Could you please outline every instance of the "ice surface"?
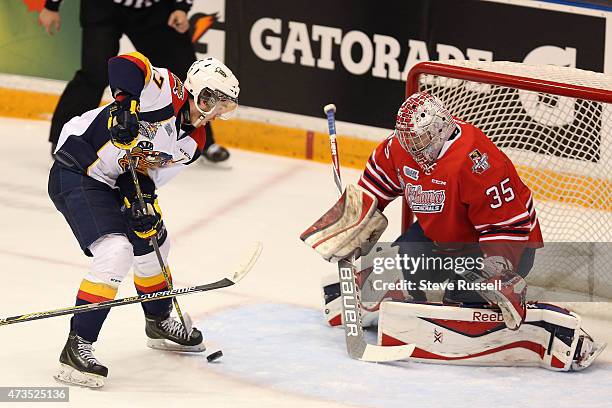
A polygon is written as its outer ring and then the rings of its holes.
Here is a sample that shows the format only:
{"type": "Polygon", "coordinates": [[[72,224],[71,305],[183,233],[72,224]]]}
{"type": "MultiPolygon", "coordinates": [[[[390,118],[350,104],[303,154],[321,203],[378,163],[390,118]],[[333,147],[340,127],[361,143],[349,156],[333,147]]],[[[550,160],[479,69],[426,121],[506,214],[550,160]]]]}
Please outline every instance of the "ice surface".
{"type": "MultiPolygon", "coordinates": [[[[71,405],[93,407],[143,407],[199,405],[209,407],[321,407],[348,406],[389,407],[608,407],[612,400],[612,351],[607,349],[591,369],[580,373],[554,373],[539,369],[453,367],[412,364],[377,365],[353,361],[346,356],[342,330],[326,328],[321,312],[320,277],[335,270],[302,244],[297,236],[334,203],[336,194],[330,166],[232,150],[232,170],[218,170],[196,164],[160,190],[160,202],[173,244],[170,261],[176,287],[214,281],[232,268],[252,240],[262,240],[265,248],[257,265],[243,281],[230,289],[178,298],[210,341],[221,347],[226,355],[219,363],[207,364],[204,354],[182,355],[146,349],[142,313],[138,304],[112,310],[96,345],[96,356],[110,368],[107,384],[100,392],[71,387],[71,405]]],[[[2,293],[0,311],[2,317],[72,305],[80,281],[88,269],[89,260],[81,253],[67,225],[47,197],[46,188],[49,165],[48,122],[0,119],[4,151],[0,166],[0,257],[2,268],[2,293]]],[[[53,373],[67,335],[69,316],[0,327],[0,386],[54,386],[53,373]]],[[[612,341],[611,323],[585,318],[585,327],[597,340],[612,341]]],[[[399,231],[399,206],[396,202],[386,211],[391,224],[383,239],[391,240],[399,231]]],[[[135,293],[128,276],[118,294],[122,297],[135,293]]],[[[345,182],[355,182],[360,172],[342,169],[345,182]]]]}

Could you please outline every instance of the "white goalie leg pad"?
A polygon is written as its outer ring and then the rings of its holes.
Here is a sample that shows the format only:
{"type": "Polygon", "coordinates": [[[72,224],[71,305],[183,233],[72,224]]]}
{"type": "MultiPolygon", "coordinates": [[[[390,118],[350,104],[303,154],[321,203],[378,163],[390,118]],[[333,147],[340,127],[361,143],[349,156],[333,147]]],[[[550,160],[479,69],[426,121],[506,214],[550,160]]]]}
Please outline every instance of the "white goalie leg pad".
{"type": "Polygon", "coordinates": [[[342,302],[340,290],[340,285],[338,273],[334,272],[326,275],[322,278],[321,282],[324,305],[324,312],[326,320],[331,327],[342,326],[342,302]]]}
{"type": "MultiPolygon", "coordinates": [[[[360,258],[355,265],[358,270],[355,275],[356,281],[360,288],[360,296],[362,315],[362,327],[375,326],[378,322],[378,311],[382,302],[386,300],[406,301],[411,298],[406,289],[390,290],[390,284],[395,284],[404,279],[401,270],[394,268],[389,269],[380,267],[378,260],[389,258],[395,258],[399,250],[399,246],[392,246],[387,243],[377,245],[365,256],[360,258]]],[[[342,305],[340,295],[339,278],[337,273],[325,275],[322,281],[322,289],[325,307],[324,311],[326,319],[330,326],[342,326],[342,305]]]]}
{"type": "Polygon", "coordinates": [[[367,254],[378,240],[386,228],[388,223],[387,219],[377,208],[377,198],[359,186],[347,185],[346,189],[336,204],[300,236],[302,240],[316,251],[327,261],[334,262],[351,257],[353,254],[362,255],[367,254]]]}
{"type": "Polygon", "coordinates": [[[381,307],[379,325],[378,341],[380,345],[395,345],[412,344],[416,346],[411,359],[428,363],[485,366],[537,366],[556,371],[582,370],[590,365],[606,345],[595,343],[591,337],[581,332],[581,319],[577,314],[552,305],[532,303],[528,307],[525,322],[518,330],[511,330],[506,327],[501,313],[497,309],[483,308],[468,308],[430,304],[420,304],[389,302],[384,302],[381,307]]]}

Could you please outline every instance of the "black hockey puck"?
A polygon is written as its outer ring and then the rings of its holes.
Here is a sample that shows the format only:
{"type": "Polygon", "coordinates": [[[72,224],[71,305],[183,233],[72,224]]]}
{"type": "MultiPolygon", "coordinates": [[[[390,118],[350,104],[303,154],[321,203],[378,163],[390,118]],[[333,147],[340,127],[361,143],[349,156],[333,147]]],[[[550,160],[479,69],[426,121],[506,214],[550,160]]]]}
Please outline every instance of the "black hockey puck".
{"type": "Polygon", "coordinates": [[[218,350],[210,354],[206,357],[208,362],[213,362],[217,360],[223,356],[223,354],[221,350],[218,350]]]}

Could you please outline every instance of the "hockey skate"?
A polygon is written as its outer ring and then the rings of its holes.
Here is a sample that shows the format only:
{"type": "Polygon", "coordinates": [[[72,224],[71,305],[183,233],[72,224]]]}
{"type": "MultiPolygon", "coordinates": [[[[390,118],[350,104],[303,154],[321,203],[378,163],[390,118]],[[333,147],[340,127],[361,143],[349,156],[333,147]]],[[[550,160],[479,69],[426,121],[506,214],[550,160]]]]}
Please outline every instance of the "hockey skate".
{"type": "Polygon", "coordinates": [[[202,352],[206,350],[203,340],[202,333],[196,328],[190,328],[191,324],[189,316],[184,315],[188,328],[188,332],[181,322],[170,316],[159,317],[151,316],[145,316],[146,324],[145,331],[148,338],[147,342],[147,346],[154,349],[184,352],[202,352]]]}
{"type": "Polygon", "coordinates": [[[220,169],[228,169],[232,167],[229,160],[230,154],[228,150],[224,147],[214,143],[205,150],[202,155],[203,157],[200,161],[201,164],[220,169]]]}
{"type": "Polygon", "coordinates": [[[65,383],[94,388],[102,387],[108,374],[108,369],[104,366],[94,357],[92,343],[87,341],[80,337],[75,333],[71,331],[65,346],[60,355],[60,367],[59,372],[53,377],[57,380],[65,383]]]}
{"type": "Polygon", "coordinates": [[[218,163],[216,162],[221,162],[225,161],[229,159],[230,155],[229,151],[224,147],[214,143],[208,147],[204,153],[204,157],[211,162],[218,163]]]}
{"type": "Polygon", "coordinates": [[[580,335],[576,348],[573,361],[571,367],[572,371],[580,371],[590,366],[606,347],[607,343],[598,343],[593,340],[590,335],[583,331],[584,334],[580,335]]]}

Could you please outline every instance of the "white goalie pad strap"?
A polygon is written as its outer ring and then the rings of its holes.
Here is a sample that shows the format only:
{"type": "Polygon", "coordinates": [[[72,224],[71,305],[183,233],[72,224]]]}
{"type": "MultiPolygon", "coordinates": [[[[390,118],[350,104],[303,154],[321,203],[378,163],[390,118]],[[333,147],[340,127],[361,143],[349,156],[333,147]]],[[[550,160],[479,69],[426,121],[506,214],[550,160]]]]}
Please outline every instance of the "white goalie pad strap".
{"type": "Polygon", "coordinates": [[[534,303],[528,307],[525,323],[517,330],[510,330],[505,326],[501,313],[495,309],[477,308],[468,308],[430,304],[420,304],[384,302],[380,308],[378,343],[385,346],[411,344],[416,346],[411,358],[417,361],[429,363],[486,366],[537,366],[556,371],[567,371],[581,369],[591,364],[605,345],[595,344],[591,338],[580,334],[581,320],[577,314],[552,305],[534,303]]]}
{"type": "Polygon", "coordinates": [[[334,262],[351,257],[357,251],[357,255],[367,254],[378,240],[386,228],[388,223],[387,219],[377,208],[377,199],[372,194],[358,186],[348,184],[343,194],[335,205],[300,236],[305,243],[314,249],[327,261],[334,262]]]}

